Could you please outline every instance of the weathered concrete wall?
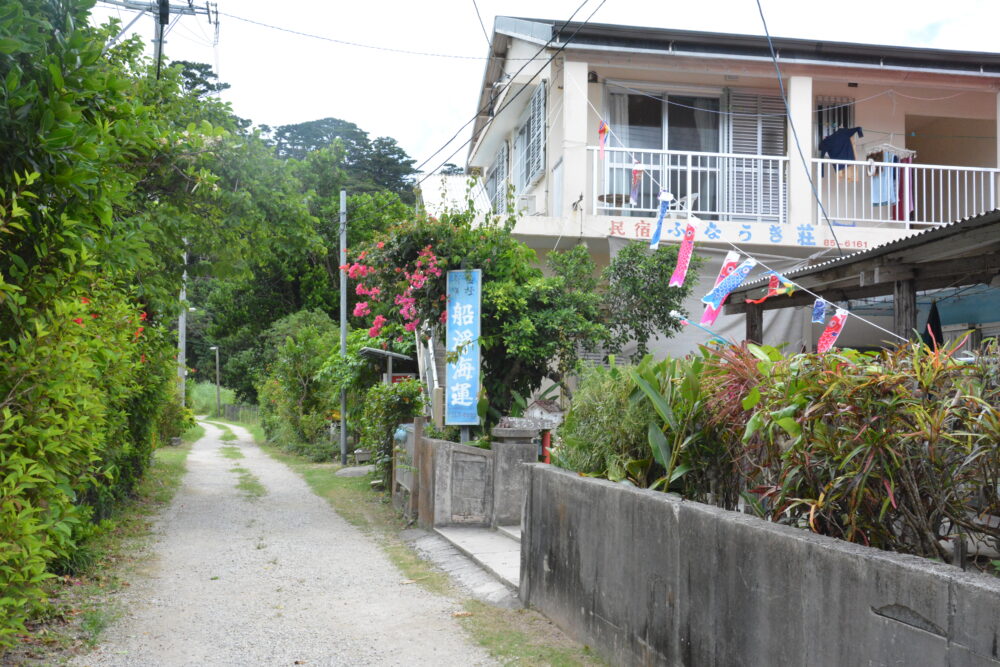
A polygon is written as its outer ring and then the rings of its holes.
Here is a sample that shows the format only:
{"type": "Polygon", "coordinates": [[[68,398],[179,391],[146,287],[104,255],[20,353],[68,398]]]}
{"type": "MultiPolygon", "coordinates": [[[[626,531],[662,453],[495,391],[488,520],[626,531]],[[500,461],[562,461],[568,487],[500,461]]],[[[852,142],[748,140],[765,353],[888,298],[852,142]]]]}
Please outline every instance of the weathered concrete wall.
{"type": "Polygon", "coordinates": [[[493,478],[494,464],[492,451],[466,445],[441,441],[433,441],[434,455],[434,525],[469,524],[487,526],[491,524],[493,509],[493,478]]]}
{"type": "Polygon", "coordinates": [[[615,664],[711,666],[756,665],[953,665],[1000,665],[1000,580],[915,557],[886,553],[663,494],[578,476],[543,464],[526,467],[528,488],[522,532],[521,599],[539,609],[576,638],[596,648],[615,664]]]}
{"type": "Polygon", "coordinates": [[[492,526],[520,524],[526,490],[526,477],[523,463],[532,463],[538,461],[538,447],[532,439],[539,434],[537,429],[506,428],[494,428],[492,432],[493,437],[492,450],[494,454],[494,492],[492,526]]]}

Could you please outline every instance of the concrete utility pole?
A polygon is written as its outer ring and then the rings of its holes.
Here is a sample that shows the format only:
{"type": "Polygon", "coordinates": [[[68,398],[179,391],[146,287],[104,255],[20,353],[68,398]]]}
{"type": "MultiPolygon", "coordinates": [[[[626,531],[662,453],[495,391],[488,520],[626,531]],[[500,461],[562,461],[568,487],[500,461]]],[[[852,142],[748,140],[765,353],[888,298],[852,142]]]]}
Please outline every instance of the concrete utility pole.
{"type": "Polygon", "coordinates": [[[180,403],[183,408],[186,403],[186,387],[185,389],[187,371],[186,362],[186,323],[188,308],[186,298],[186,284],[187,276],[186,267],[188,256],[186,249],[183,254],[183,266],[185,267],[183,271],[179,299],[181,307],[180,314],[178,320],[178,353],[177,357],[178,363],[178,372],[180,391],[180,403]]]}
{"type": "Polygon", "coordinates": [[[222,418],[221,407],[220,360],[219,357],[219,346],[213,346],[209,348],[215,352],[215,366],[216,388],[216,418],[222,418]]]}
{"type": "MultiPolygon", "coordinates": [[[[342,360],[346,359],[347,349],[347,274],[345,268],[340,268],[340,351],[342,360]]],[[[347,223],[346,190],[340,190],[340,237],[339,241],[340,253],[340,266],[344,267],[347,262],[347,223]]],[[[340,399],[340,437],[341,465],[347,465],[346,400],[346,389],[342,389],[340,399]]]]}
{"type": "Polygon", "coordinates": [[[170,27],[170,15],[205,15],[210,25],[214,25],[216,29],[215,43],[218,44],[218,10],[217,3],[207,1],[204,7],[194,5],[193,0],[189,0],[188,4],[170,4],[169,0],[100,0],[106,4],[140,12],[109,44],[108,48],[125,34],[139,18],[149,12],[154,17],[154,33],[152,41],[154,48],[154,60],[156,64],[156,78],[159,79],[161,66],[164,38],[170,27]]]}

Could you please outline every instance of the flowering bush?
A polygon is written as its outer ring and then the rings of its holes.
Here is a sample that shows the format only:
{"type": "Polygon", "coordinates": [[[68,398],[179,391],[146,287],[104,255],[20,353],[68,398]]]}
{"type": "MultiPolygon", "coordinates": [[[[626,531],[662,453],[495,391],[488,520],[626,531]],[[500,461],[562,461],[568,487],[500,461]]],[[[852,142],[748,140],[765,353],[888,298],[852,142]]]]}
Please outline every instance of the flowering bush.
{"type": "Polygon", "coordinates": [[[529,395],[548,376],[562,383],[575,364],[580,349],[594,349],[606,338],[606,328],[602,323],[593,264],[584,246],[549,256],[554,275],[545,276],[537,266],[535,252],[511,236],[511,220],[473,224],[474,212],[466,211],[402,222],[357,254],[354,261],[343,268],[357,281],[354,292],[364,299],[353,311],[362,318],[374,345],[387,348],[391,342],[411,341],[414,334],[443,337],[447,314],[446,271],[479,267],[483,274],[481,358],[484,372],[484,389],[490,404],[490,420],[509,410],[514,394],[529,395]]]}

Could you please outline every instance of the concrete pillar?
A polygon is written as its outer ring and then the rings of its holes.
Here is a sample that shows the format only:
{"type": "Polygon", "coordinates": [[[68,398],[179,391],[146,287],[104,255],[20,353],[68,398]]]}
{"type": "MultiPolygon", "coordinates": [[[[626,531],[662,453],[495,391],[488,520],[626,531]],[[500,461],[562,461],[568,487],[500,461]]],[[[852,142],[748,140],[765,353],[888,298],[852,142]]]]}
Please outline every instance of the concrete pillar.
{"type": "Polygon", "coordinates": [[[554,213],[565,220],[579,220],[579,213],[574,212],[573,205],[583,194],[584,198],[581,204],[586,205],[589,195],[586,190],[588,161],[586,147],[589,109],[587,95],[588,88],[587,75],[587,63],[583,62],[565,61],[563,71],[563,98],[562,121],[563,128],[562,159],[562,210],[554,213]]]}
{"type": "Polygon", "coordinates": [[[492,449],[494,453],[493,516],[492,525],[520,525],[526,490],[526,478],[523,463],[533,463],[538,461],[537,445],[533,441],[539,434],[538,429],[523,428],[497,428],[492,429],[492,449]]]}
{"type": "MultiPolygon", "coordinates": [[[[803,166],[791,127],[789,126],[787,135],[788,177],[788,222],[795,226],[802,224],[815,224],[817,207],[807,173],[803,166]]],[[[802,152],[808,162],[812,156],[812,139],[814,128],[813,82],[811,77],[801,76],[791,76],[788,80],[787,90],[789,117],[790,124],[793,123],[801,146],[802,152]]]]}

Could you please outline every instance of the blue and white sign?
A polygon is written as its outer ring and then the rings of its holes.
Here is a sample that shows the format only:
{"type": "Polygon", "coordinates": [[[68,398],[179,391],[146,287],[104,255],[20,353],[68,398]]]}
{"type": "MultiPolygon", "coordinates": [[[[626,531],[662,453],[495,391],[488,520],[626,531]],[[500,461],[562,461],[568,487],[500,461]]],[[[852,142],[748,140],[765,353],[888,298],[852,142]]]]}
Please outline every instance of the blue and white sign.
{"type": "Polygon", "coordinates": [[[446,336],[446,347],[450,357],[457,353],[457,359],[453,362],[448,362],[446,374],[445,423],[449,425],[478,425],[480,421],[477,410],[480,383],[481,285],[481,269],[447,271],[448,313],[446,336]]]}

